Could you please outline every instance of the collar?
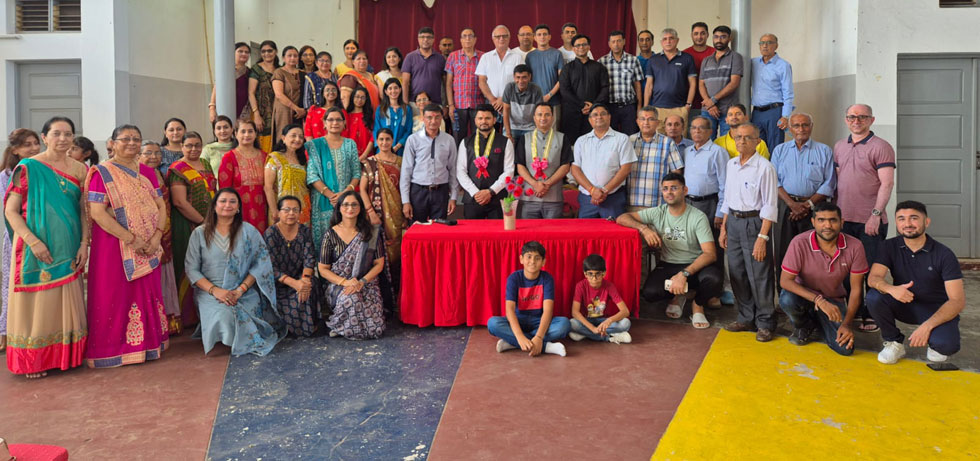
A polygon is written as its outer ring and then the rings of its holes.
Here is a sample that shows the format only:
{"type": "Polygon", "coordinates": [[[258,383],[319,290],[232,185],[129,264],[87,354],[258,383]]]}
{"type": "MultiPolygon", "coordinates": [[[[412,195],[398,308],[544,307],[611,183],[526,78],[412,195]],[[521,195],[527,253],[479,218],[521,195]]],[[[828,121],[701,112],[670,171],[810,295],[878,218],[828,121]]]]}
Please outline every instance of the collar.
{"type": "MultiPolygon", "coordinates": [[[[875,136],[875,134],[873,131],[869,131],[869,135],[857,143],[858,144],[867,144],[867,143],[871,138],[875,136]]],[[[847,143],[852,144],[854,144],[852,140],[853,135],[849,135],[847,139],[847,143]]]]}
{"type": "MultiPolygon", "coordinates": [[[[672,59],[667,57],[665,52],[661,50],[661,52],[655,54],[655,56],[661,56],[668,60],[668,62],[672,59]]],[[[677,49],[674,58],[678,58],[679,57],[683,54],[683,50],[677,49]]]]}
{"type": "MultiPolygon", "coordinates": [[[[809,240],[812,251],[822,251],[817,241],[816,230],[810,232],[809,240]]],[[[838,251],[846,248],[846,240],[842,231],[838,236],[837,241],[837,245],[838,251]]]]}
{"type": "Polygon", "coordinates": [[[633,56],[624,50],[621,59],[617,60],[615,58],[614,54],[610,51],[606,56],[608,59],[617,62],[617,63],[622,62],[628,58],[633,56]]]}
{"type": "MultiPolygon", "coordinates": [[[[810,149],[812,146],[812,141],[813,143],[812,137],[806,141],[803,145],[802,148],[797,148],[798,153],[799,152],[805,149],[810,149]]],[[[796,143],[795,139],[791,141],[794,148],[796,148],[796,143]]]]}
{"type": "Polygon", "coordinates": [[[554,126],[553,126],[547,131],[542,132],[539,128],[535,127],[534,132],[537,137],[542,138],[546,138],[549,132],[553,130],[554,130],[554,126]]]}
{"type": "Polygon", "coordinates": [[[773,57],[772,57],[768,63],[764,60],[762,56],[758,56],[756,59],[760,62],[765,65],[773,64],[780,60],[778,53],[774,53],[773,57]]]}
{"type": "Polygon", "coordinates": [[[657,144],[662,141],[665,135],[658,132],[655,132],[651,140],[647,141],[643,138],[642,133],[635,133],[636,139],[635,137],[634,141],[641,141],[644,145],[651,144],[657,144]]]}
{"type": "MultiPolygon", "coordinates": [[[[721,59],[731,54],[733,50],[730,46],[722,56],[721,59]]],[[[717,50],[715,49],[711,56],[712,58],[716,58],[716,62],[721,60],[717,58],[716,57],[717,50]]],[[[713,47],[710,48],[714,49],[713,47]]]]}
{"type": "MultiPolygon", "coordinates": [[[[926,240],[925,245],[917,251],[931,252],[934,248],[935,244],[935,240],[929,235],[925,233],[926,240]]],[[[900,244],[900,248],[907,249],[911,251],[908,247],[903,237],[899,236],[895,238],[901,238],[900,244]]]]}
{"type": "Polygon", "coordinates": [[[600,140],[604,140],[608,138],[612,135],[618,134],[618,132],[611,127],[607,129],[607,130],[602,138],[598,137],[594,129],[590,131],[583,136],[591,137],[600,140]]]}

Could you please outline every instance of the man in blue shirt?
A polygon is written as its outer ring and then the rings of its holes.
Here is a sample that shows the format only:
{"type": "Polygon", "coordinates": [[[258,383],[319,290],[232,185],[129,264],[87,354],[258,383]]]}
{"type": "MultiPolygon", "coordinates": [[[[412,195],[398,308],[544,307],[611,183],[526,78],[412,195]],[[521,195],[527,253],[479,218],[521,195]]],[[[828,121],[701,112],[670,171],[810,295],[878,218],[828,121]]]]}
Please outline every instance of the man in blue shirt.
{"type": "Polygon", "coordinates": [[[909,346],[914,347],[928,346],[926,357],[931,362],[944,362],[960,349],[959,315],[966,305],[962,271],[955,255],[949,248],[934,240],[925,232],[930,223],[924,204],[913,201],[904,201],[896,206],[895,226],[900,235],[885,241],[878,247],[877,258],[870,271],[866,301],[868,309],[880,328],[884,345],[877,359],[883,364],[894,364],[905,355],[904,336],[896,325],[896,320],[918,326],[909,337],[909,346]],[[885,281],[886,272],[892,273],[893,285],[885,281]]]}
{"type": "Polygon", "coordinates": [[[540,24],[535,27],[534,36],[537,47],[525,55],[525,63],[531,68],[532,82],[540,88],[543,93],[543,101],[554,108],[555,116],[554,126],[560,126],[560,109],[559,105],[561,101],[558,82],[560,73],[565,63],[564,57],[559,50],[550,46],[551,34],[549,26],[545,24],[540,24]]]}
{"type": "Polygon", "coordinates": [[[775,234],[775,265],[779,267],[791,240],[797,235],[805,231],[813,229],[811,222],[811,212],[815,204],[833,196],[836,186],[836,177],[834,171],[832,150],[829,146],[812,140],[811,136],[813,124],[811,115],[797,112],[790,117],[790,128],[795,140],[775,146],[771,158],[771,162],[776,170],[779,183],[779,217],[775,234]]]}
{"type": "MultiPolygon", "coordinates": [[[[684,131],[686,131],[689,110],[692,104],[697,87],[697,70],[692,56],[682,52],[677,48],[678,40],[678,34],[676,30],[668,28],[662,31],[661,43],[663,48],[662,52],[651,57],[645,69],[646,81],[644,92],[644,100],[646,104],[657,108],[663,122],[670,115],[679,115],[684,122],[684,131]]],[[[662,127],[659,132],[664,132],[662,127]]]]}
{"type": "Polygon", "coordinates": [[[789,116],[794,112],[793,102],[794,98],[792,72],[791,65],[776,54],[778,46],[778,38],[772,34],[766,34],[761,37],[759,44],[761,57],[752,58],[752,89],[751,100],[753,107],[750,121],[760,127],[761,137],[771,149],[783,143],[785,138],[783,130],[787,129],[789,116]]]}
{"type": "MultiPolygon", "coordinates": [[[[690,121],[692,144],[683,150],[685,168],[684,174],[688,192],[686,197],[687,203],[705,213],[712,225],[712,230],[716,245],[716,259],[714,264],[723,274],[725,253],[717,243],[724,214],[720,205],[724,200],[726,174],[729,157],[725,149],[711,141],[712,123],[708,117],[698,116],[690,121]]],[[[708,301],[708,307],[719,308],[722,303],[717,297],[708,301]]],[[[731,292],[727,292],[730,298],[731,292]]]]}

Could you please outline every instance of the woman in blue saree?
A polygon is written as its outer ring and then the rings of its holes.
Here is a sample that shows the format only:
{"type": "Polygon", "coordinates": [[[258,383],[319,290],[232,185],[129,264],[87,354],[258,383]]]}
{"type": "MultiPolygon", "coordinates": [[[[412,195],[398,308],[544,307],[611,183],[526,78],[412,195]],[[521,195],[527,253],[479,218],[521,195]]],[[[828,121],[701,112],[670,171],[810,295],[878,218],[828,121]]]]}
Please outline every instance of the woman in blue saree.
{"type": "Polygon", "coordinates": [[[250,353],[261,356],[267,355],[286,334],[285,325],[275,308],[276,296],[272,263],[262,235],[251,225],[243,222],[240,195],[232,188],[223,188],[214,197],[203,225],[196,228],[191,234],[185,261],[185,273],[195,288],[195,299],[200,312],[200,323],[194,336],[202,338],[206,354],[219,342],[229,346],[234,356],[250,353]]]}
{"type": "Polygon", "coordinates": [[[306,182],[316,193],[311,194],[312,213],[311,224],[314,243],[318,248],[329,227],[335,204],[340,193],[350,190],[355,190],[360,179],[361,171],[357,147],[353,140],[341,136],[346,122],[344,111],[336,107],[329,107],[325,113],[324,120],[327,134],[323,137],[306,142],[305,147],[309,157],[306,182]]]}

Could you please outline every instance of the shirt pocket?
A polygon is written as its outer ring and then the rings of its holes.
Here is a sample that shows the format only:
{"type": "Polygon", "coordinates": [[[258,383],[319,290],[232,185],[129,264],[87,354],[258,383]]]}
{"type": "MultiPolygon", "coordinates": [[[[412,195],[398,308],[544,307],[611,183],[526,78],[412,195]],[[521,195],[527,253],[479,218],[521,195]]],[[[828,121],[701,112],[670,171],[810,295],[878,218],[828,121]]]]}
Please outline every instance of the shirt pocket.
{"type": "Polygon", "coordinates": [[[823,177],[823,173],[820,169],[820,166],[815,164],[810,164],[807,171],[806,175],[806,179],[810,184],[814,186],[818,186],[823,183],[824,179],[823,177]]]}

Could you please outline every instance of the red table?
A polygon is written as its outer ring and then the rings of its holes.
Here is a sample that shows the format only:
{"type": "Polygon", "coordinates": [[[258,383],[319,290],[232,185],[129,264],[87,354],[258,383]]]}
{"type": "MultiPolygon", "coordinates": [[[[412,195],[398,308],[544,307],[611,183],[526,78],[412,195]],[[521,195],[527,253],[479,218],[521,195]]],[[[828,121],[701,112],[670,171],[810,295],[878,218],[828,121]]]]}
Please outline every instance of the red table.
{"type": "Polygon", "coordinates": [[[544,269],[555,279],[555,315],[570,316],[575,284],[584,278],[582,262],[588,254],[596,253],[606,258],[607,278],[615,284],[633,315],[638,314],[641,271],[639,232],[602,219],[576,219],[532,220],[517,220],[517,230],[505,231],[501,220],[460,220],[456,226],[414,224],[403,236],[402,247],[400,312],[403,323],[425,326],[485,325],[491,316],[502,315],[505,303],[505,284],[507,276],[522,267],[519,261],[521,246],[529,240],[538,240],[547,249],[544,269]]]}

